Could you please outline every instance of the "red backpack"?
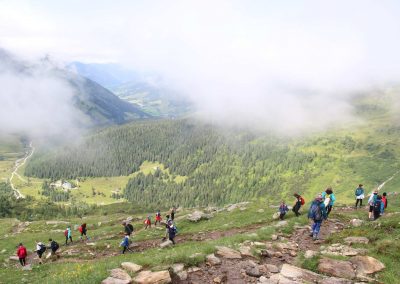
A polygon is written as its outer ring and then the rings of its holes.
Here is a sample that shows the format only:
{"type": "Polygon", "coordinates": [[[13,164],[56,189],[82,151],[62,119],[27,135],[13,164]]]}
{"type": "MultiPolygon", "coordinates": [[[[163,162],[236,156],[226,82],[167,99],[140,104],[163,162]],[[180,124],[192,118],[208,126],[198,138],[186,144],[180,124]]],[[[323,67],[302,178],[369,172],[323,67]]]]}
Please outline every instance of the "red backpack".
{"type": "Polygon", "coordinates": [[[68,230],[67,228],[64,232],[64,236],[68,236],[68,230]]]}
{"type": "Polygon", "coordinates": [[[306,204],[305,203],[305,201],[303,197],[300,197],[301,206],[302,205],[306,204]]]}
{"type": "Polygon", "coordinates": [[[83,231],[83,229],[81,225],[78,229],[81,234],[83,231]]]}

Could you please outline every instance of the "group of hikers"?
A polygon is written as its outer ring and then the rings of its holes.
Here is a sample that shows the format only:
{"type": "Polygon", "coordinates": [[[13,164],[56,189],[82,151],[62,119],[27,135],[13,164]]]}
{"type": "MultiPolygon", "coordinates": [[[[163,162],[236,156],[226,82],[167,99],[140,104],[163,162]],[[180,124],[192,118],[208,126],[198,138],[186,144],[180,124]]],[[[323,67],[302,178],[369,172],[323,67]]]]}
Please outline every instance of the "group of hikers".
{"type": "MultiPolygon", "coordinates": [[[[310,236],[315,240],[319,239],[319,234],[322,222],[327,219],[333,208],[336,198],[331,187],[328,187],[326,190],[316,196],[312,202],[308,211],[308,218],[314,222],[311,227],[310,236]]],[[[369,210],[368,220],[376,220],[382,215],[387,207],[388,202],[387,199],[387,193],[385,192],[380,196],[378,190],[374,190],[374,192],[370,195],[368,200],[369,210]]],[[[356,201],[355,205],[355,209],[362,207],[362,203],[365,196],[365,192],[362,184],[360,184],[355,191],[355,197],[356,201]]],[[[293,194],[296,199],[292,210],[297,217],[301,215],[299,211],[301,207],[306,204],[304,198],[297,193],[293,194]]],[[[289,209],[285,202],[283,200],[279,207],[279,219],[283,220],[289,209]]]]}
{"type": "MultiPolygon", "coordinates": [[[[178,231],[174,221],[176,210],[175,205],[171,210],[170,214],[166,215],[165,228],[166,228],[164,238],[163,236],[162,241],[168,240],[175,244],[175,238],[178,231]]],[[[120,242],[120,247],[122,247],[122,254],[128,251],[133,252],[133,251],[130,247],[131,243],[130,236],[134,231],[134,227],[129,221],[125,221],[121,223],[124,227],[124,237],[121,243],[120,242]]],[[[157,210],[155,217],[155,226],[157,226],[157,222],[160,226],[162,223],[162,219],[161,215],[160,210],[157,210]]],[[[151,218],[149,214],[144,222],[145,226],[144,229],[151,228],[151,218]]]]}

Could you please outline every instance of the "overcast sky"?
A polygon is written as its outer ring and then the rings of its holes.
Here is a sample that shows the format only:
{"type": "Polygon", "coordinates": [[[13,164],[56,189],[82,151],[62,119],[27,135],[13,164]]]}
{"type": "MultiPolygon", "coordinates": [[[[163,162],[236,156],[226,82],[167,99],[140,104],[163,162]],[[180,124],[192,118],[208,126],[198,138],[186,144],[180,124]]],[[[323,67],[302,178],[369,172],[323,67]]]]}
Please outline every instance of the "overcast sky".
{"type": "Polygon", "coordinates": [[[116,62],[138,70],[157,72],[164,77],[166,84],[191,98],[202,112],[216,120],[273,126],[279,125],[280,129],[303,129],[313,127],[323,127],[334,120],[351,116],[351,107],[348,102],[348,94],[354,90],[392,81],[399,81],[400,67],[400,1],[318,1],[144,1],[114,0],[38,1],[0,0],[0,46],[23,56],[35,58],[49,53],[56,61],[116,62]]]}

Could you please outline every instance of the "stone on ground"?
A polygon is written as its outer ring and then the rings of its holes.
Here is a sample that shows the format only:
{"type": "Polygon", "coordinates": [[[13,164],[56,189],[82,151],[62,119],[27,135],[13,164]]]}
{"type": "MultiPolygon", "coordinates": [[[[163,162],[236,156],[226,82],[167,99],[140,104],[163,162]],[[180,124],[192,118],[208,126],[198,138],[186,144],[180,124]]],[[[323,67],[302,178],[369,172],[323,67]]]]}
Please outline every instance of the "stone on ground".
{"type": "Polygon", "coordinates": [[[266,264],[266,269],[267,267],[268,272],[275,273],[279,273],[280,271],[280,270],[276,265],[270,264],[266,264]]]}
{"type": "Polygon", "coordinates": [[[371,274],[373,274],[382,270],[386,267],[385,266],[384,264],[378,260],[372,257],[368,256],[355,256],[350,259],[350,262],[356,266],[357,276],[361,276],[371,274]]]}
{"type": "Polygon", "coordinates": [[[233,249],[226,247],[220,246],[216,246],[217,250],[216,254],[219,256],[229,259],[240,259],[242,258],[241,253],[233,249]]]}
{"type": "Polygon", "coordinates": [[[345,243],[349,245],[356,243],[357,244],[367,244],[369,243],[369,239],[365,237],[348,237],[344,239],[345,243]]]}
{"type": "Polygon", "coordinates": [[[130,272],[135,273],[141,270],[142,268],[142,266],[136,264],[131,262],[123,262],[122,264],[121,262],[121,267],[126,270],[130,272]]]}
{"type": "Polygon", "coordinates": [[[247,246],[242,246],[239,248],[240,254],[244,257],[253,257],[253,255],[251,251],[251,247],[247,246]]]}
{"type": "Polygon", "coordinates": [[[188,215],[187,218],[189,221],[193,222],[197,222],[201,220],[207,220],[212,218],[213,216],[211,214],[207,214],[201,211],[194,211],[193,213],[188,215]]]}
{"type": "Polygon", "coordinates": [[[337,260],[326,258],[321,258],[318,265],[318,271],[319,271],[325,274],[336,277],[350,279],[354,279],[356,276],[354,268],[351,262],[347,261],[337,260]]]}
{"type": "Polygon", "coordinates": [[[354,282],[352,281],[347,279],[332,277],[328,277],[330,278],[327,278],[323,280],[322,280],[321,284],[351,284],[354,282]]]}
{"type": "Polygon", "coordinates": [[[173,245],[172,241],[168,240],[164,242],[159,245],[161,249],[162,248],[165,248],[173,245]]]}
{"type": "Polygon", "coordinates": [[[211,254],[206,256],[206,263],[211,266],[213,266],[221,264],[221,260],[213,254],[211,254]]]}
{"type": "Polygon", "coordinates": [[[127,280],[131,281],[131,278],[129,274],[124,270],[119,268],[114,268],[116,269],[112,269],[110,275],[111,273],[111,277],[123,280],[127,280]]]}
{"type": "Polygon", "coordinates": [[[275,227],[282,227],[287,226],[288,222],[284,220],[283,221],[279,221],[276,225],[275,223],[275,227]]]}
{"type": "Polygon", "coordinates": [[[9,260],[15,261],[19,261],[19,257],[17,256],[11,256],[10,255],[9,260]]]}
{"type": "Polygon", "coordinates": [[[131,280],[122,280],[117,278],[111,277],[109,277],[105,279],[100,283],[103,284],[128,284],[132,283],[131,280]]]}
{"type": "Polygon", "coordinates": [[[359,227],[363,224],[363,220],[357,219],[352,219],[350,222],[350,224],[354,227],[359,227]]]}
{"type": "Polygon", "coordinates": [[[302,269],[292,265],[287,264],[283,264],[282,268],[279,274],[275,274],[270,277],[274,281],[276,280],[274,279],[279,279],[278,283],[282,284],[287,283],[317,283],[321,282],[324,277],[323,276],[308,270],[302,269]]]}
{"type": "Polygon", "coordinates": [[[310,259],[318,255],[319,253],[316,251],[311,250],[307,250],[304,255],[304,256],[306,259],[310,259]]]}
{"type": "Polygon", "coordinates": [[[134,279],[134,283],[143,284],[167,284],[172,282],[169,272],[165,270],[165,271],[152,272],[150,271],[143,271],[138,274],[134,279]]]}

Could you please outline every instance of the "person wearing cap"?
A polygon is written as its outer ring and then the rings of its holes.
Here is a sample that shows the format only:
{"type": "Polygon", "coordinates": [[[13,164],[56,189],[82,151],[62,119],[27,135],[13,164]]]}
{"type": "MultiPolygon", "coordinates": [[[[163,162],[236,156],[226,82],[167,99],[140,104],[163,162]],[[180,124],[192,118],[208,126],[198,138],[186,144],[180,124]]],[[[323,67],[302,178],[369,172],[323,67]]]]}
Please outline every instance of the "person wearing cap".
{"type": "Polygon", "coordinates": [[[369,219],[373,219],[374,206],[377,200],[378,192],[378,190],[374,190],[373,194],[371,194],[368,201],[369,207],[369,213],[368,217],[369,219]]]}
{"type": "Polygon", "coordinates": [[[355,208],[356,210],[359,202],[360,205],[360,209],[362,206],[362,202],[365,196],[364,193],[363,185],[361,184],[360,183],[358,187],[355,191],[355,195],[356,201],[355,208]]]}
{"type": "Polygon", "coordinates": [[[311,229],[310,235],[313,239],[314,240],[318,240],[318,238],[320,230],[323,220],[327,220],[327,213],[325,205],[323,201],[323,199],[322,195],[318,195],[312,203],[309,210],[308,214],[308,218],[313,220],[313,224],[311,229]]]}

